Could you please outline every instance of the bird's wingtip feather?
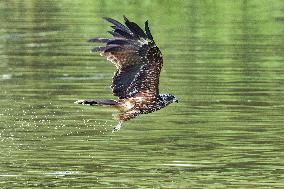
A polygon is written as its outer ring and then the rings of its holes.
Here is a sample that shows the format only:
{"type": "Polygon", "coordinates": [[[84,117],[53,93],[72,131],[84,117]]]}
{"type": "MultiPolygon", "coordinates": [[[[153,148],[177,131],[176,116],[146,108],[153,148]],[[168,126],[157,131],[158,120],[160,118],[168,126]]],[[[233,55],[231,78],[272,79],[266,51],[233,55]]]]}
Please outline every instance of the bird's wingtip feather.
{"type": "Polygon", "coordinates": [[[126,22],[130,21],[129,20],[124,14],[123,17],[125,21],[126,22]]]}

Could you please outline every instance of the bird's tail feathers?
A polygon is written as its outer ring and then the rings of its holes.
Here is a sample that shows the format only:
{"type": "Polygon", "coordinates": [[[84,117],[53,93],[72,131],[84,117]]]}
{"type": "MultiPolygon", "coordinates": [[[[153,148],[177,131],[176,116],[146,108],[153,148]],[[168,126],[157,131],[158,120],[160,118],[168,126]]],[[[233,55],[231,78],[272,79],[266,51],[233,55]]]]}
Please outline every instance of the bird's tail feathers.
{"type": "Polygon", "coordinates": [[[90,106],[97,105],[113,106],[117,106],[118,104],[118,102],[114,100],[108,99],[87,99],[85,100],[78,100],[75,102],[73,102],[77,104],[88,105],[92,105],[90,106]]]}

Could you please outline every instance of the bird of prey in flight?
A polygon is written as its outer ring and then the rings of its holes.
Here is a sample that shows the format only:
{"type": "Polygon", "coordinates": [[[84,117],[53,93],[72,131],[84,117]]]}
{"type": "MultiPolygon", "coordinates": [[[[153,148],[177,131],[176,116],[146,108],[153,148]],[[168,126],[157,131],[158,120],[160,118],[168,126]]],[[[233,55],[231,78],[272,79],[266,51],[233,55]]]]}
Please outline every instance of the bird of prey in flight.
{"type": "Polygon", "coordinates": [[[159,78],[163,62],[162,54],[156,45],[148,25],[148,21],[145,22],[145,32],[135,23],[124,16],[125,25],[111,18],[103,18],[112,24],[112,31],[108,32],[113,36],[110,38],[102,38],[100,37],[88,40],[92,42],[102,43],[103,45],[92,49],[92,52],[100,52],[100,55],[105,57],[116,66],[116,71],[113,77],[113,81],[111,86],[113,95],[118,97],[118,100],[100,99],[89,99],[76,101],[77,104],[90,105],[102,105],[116,107],[120,112],[114,116],[119,122],[113,131],[119,131],[123,122],[136,117],[140,114],[147,114],[161,109],[174,102],[178,102],[175,96],[170,94],[159,94],[159,78]]]}

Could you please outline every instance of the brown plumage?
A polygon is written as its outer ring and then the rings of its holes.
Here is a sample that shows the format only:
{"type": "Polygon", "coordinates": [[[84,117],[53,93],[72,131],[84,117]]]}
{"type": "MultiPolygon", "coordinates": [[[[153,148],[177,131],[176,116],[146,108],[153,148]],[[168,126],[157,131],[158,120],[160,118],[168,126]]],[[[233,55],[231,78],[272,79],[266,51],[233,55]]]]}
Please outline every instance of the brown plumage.
{"type": "Polygon", "coordinates": [[[126,121],[139,115],[153,112],[162,108],[173,102],[178,102],[174,95],[166,94],[159,94],[159,78],[163,62],[162,54],[156,45],[148,26],[148,21],[145,22],[145,32],[135,23],[130,21],[124,16],[125,26],[112,18],[103,18],[113,24],[113,30],[109,32],[113,37],[111,38],[98,38],[90,39],[89,42],[94,42],[103,43],[104,45],[92,49],[92,52],[98,52],[108,60],[112,62],[116,67],[116,71],[113,77],[113,82],[111,87],[114,95],[118,97],[118,100],[79,100],[75,102],[79,104],[114,106],[121,111],[115,117],[120,121],[114,130],[119,130],[123,121],[126,121]]]}

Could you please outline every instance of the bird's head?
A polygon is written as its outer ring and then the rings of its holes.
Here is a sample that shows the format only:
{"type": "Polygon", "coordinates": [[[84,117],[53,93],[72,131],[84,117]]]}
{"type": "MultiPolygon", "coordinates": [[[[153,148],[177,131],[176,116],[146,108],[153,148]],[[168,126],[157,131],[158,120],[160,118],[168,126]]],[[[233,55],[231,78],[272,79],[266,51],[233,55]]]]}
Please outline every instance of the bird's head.
{"type": "Polygon", "coordinates": [[[167,104],[173,103],[174,102],[178,103],[178,99],[173,95],[169,94],[160,94],[161,99],[167,104]]]}

